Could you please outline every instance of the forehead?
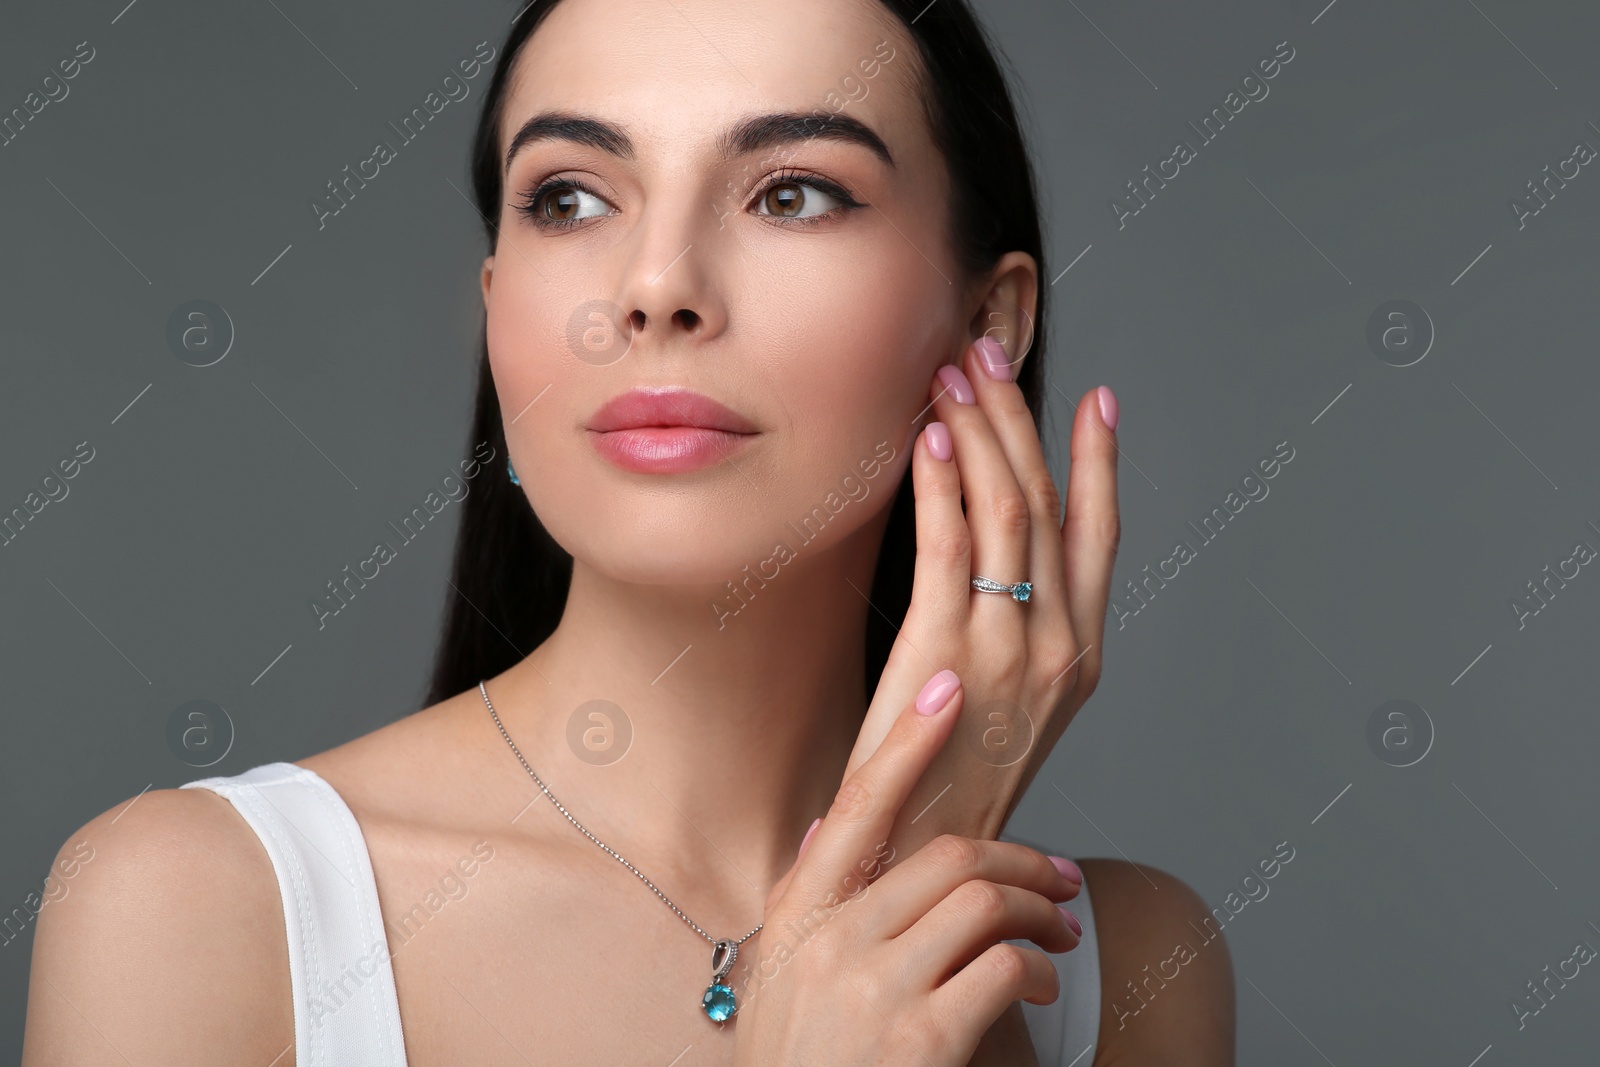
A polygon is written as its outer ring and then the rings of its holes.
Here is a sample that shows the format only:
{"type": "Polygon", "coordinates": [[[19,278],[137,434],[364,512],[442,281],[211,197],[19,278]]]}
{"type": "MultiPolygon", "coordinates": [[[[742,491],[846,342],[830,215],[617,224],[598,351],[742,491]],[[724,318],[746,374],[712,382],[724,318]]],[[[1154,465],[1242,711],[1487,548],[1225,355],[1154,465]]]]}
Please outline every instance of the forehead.
{"type": "Polygon", "coordinates": [[[915,47],[899,20],[874,0],[806,0],[770,10],[762,0],[562,0],[521,48],[508,90],[498,139],[503,151],[509,137],[530,114],[551,110],[587,113],[625,126],[641,152],[671,144],[698,154],[739,118],[762,112],[843,113],[871,125],[896,157],[920,154],[928,137],[914,86],[915,47]]]}

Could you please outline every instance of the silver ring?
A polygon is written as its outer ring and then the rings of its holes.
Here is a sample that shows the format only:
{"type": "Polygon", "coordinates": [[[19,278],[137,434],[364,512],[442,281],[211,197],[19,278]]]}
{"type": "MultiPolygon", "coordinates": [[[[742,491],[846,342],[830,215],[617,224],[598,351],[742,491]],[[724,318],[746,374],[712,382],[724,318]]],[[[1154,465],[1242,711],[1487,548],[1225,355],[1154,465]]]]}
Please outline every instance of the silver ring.
{"type": "Polygon", "coordinates": [[[1031,598],[1032,582],[1022,581],[1012,584],[1008,584],[997,582],[985,577],[976,576],[971,579],[971,585],[974,589],[985,592],[1009,593],[1017,602],[1027,602],[1031,598]]]}

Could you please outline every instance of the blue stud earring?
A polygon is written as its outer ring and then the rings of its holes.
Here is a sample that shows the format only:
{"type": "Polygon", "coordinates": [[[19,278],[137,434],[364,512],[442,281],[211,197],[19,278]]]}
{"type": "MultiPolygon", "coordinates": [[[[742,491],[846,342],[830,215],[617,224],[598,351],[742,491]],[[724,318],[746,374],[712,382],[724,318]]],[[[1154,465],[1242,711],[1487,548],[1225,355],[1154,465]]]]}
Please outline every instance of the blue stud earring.
{"type": "Polygon", "coordinates": [[[507,465],[507,470],[512,484],[520,486],[520,481],[516,473],[509,457],[508,456],[507,465]]]}

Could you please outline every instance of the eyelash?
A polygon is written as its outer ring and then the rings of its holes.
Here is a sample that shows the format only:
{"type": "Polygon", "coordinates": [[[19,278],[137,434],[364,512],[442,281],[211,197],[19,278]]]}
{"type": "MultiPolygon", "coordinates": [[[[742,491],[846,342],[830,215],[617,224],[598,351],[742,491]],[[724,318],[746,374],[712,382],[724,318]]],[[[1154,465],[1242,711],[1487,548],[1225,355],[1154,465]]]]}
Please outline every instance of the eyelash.
{"type": "MultiPolygon", "coordinates": [[[[803,217],[768,215],[762,217],[775,220],[782,225],[813,225],[834,219],[856,208],[864,206],[840,185],[817,175],[786,168],[776,174],[750,196],[756,203],[775,187],[791,184],[813,188],[841,202],[838,207],[822,214],[803,217]]],[[[606,199],[583,182],[575,179],[552,176],[539,183],[535,188],[519,195],[514,209],[538,226],[550,229],[565,229],[575,227],[587,219],[556,220],[547,218],[540,211],[544,194],[571,187],[602,200],[606,199]]]]}

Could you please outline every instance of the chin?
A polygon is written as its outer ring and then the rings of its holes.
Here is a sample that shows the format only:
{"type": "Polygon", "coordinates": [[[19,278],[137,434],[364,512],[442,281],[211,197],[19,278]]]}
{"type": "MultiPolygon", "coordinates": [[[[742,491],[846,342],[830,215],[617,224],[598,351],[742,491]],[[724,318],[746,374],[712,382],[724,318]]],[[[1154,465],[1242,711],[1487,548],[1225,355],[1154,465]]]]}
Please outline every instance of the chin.
{"type": "Polygon", "coordinates": [[[555,542],[584,564],[614,580],[647,585],[719,586],[741,575],[742,568],[771,554],[772,531],[782,526],[782,519],[762,514],[741,501],[728,502],[721,494],[682,492],[674,494],[640,493],[636,487],[590,485],[581,495],[535,508],[555,542]]]}
{"type": "Polygon", "coordinates": [[[663,586],[702,586],[737,607],[737,589],[747,598],[848,539],[873,518],[877,508],[862,501],[831,515],[824,509],[807,509],[797,500],[768,495],[759,509],[753,506],[752,494],[742,491],[732,500],[685,493],[664,498],[654,495],[644,498],[613,488],[603,492],[593,491],[556,509],[552,514],[584,517],[579,523],[547,523],[547,530],[563,548],[586,565],[616,581],[663,586]]]}

